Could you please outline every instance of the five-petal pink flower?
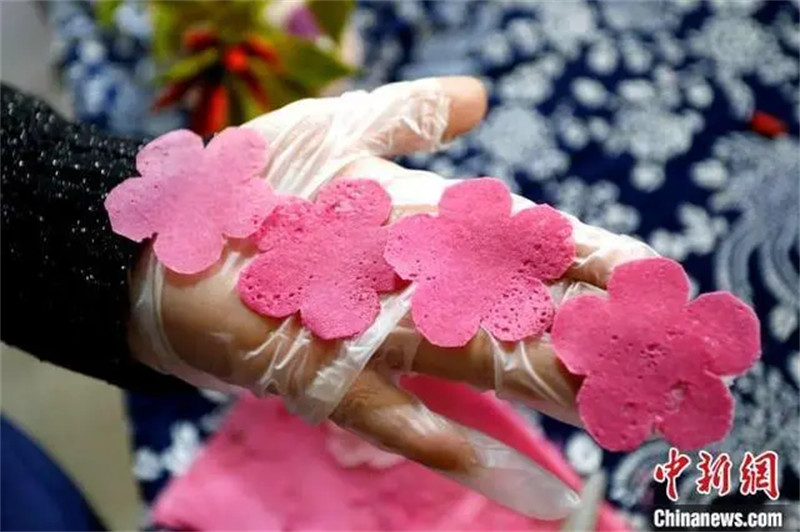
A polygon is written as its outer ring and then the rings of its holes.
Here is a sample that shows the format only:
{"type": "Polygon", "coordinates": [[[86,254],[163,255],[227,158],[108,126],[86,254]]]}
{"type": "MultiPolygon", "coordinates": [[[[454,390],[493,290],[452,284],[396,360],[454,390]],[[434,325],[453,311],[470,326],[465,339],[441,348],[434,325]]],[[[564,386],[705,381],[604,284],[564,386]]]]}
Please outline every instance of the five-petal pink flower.
{"type": "Polygon", "coordinates": [[[614,269],[608,284],[608,297],[583,294],[562,304],[554,320],[552,338],[557,355],[572,373],[586,376],[577,396],[578,409],[587,430],[604,447],[611,450],[630,450],[638,446],[655,431],[663,435],[668,442],[683,449],[692,449],[722,439],[732,424],[733,399],[722,377],[741,374],[755,362],[760,352],[758,319],[749,307],[728,292],[708,293],[689,302],[689,280],[679,263],[663,257],[629,262],[614,269]]]}
{"type": "Polygon", "coordinates": [[[136,166],[141,176],[127,179],[114,188],[106,198],[105,204],[114,232],[138,242],[155,235],[154,253],[168,269],[185,274],[199,273],[212,265],[219,259],[225,244],[225,237],[244,238],[255,232],[276,203],[272,190],[260,176],[266,166],[268,157],[266,142],[256,131],[241,128],[228,128],[213,138],[205,149],[201,137],[185,129],[168,133],[147,144],[137,155],[136,166]]]}
{"type": "Polygon", "coordinates": [[[281,318],[299,311],[304,325],[322,339],[350,338],[366,330],[380,311],[379,293],[393,290],[396,286],[396,276],[382,256],[388,232],[384,224],[391,213],[391,200],[387,192],[375,181],[355,179],[335,181],[325,186],[319,193],[314,203],[296,197],[277,206],[254,237],[260,253],[241,273],[237,286],[241,298],[248,307],[263,315],[281,318]]]}
{"type": "Polygon", "coordinates": [[[462,182],[448,188],[440,199],[438,215],[420,214],[401,219],[391,226],[385,257],[402,279],[413,281],[417,285],[412,298],[412,316],[418,330],[433,344],[447,347],[462,346],[470,340],[481,326],[501,341],[513,341],[543,333],[551,324],[554,308],[548,289],[542,281],[560,278],[572,263],[575,255],[571,226],[566,218],[550,207],[542,205],[526,209],[512,216],[512,199],[507,187],[498,179],[482,178],[462,182]]]}

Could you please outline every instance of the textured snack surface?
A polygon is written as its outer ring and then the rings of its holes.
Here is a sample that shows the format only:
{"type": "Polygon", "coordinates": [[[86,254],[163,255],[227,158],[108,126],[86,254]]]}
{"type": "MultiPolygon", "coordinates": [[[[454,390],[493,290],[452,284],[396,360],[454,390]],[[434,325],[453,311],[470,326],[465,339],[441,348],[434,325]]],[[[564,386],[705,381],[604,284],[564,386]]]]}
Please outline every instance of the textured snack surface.
{"type": "Polygon", "coordinates": [[[536,206],[511,215],[511,196],[506,186],[498,179],[482,178],[462,182],[447,189],[440,200],[438,216],[421,214],[402,219],[390,227],[385,257],[401,278],[418,284],[412,302],[412,316],[417,327],[428,340],[437,345],[449,347],[465,345],[482,326],[499,340],[513,341],[543,333],[550,326],[554,312],[552,300],[543,281],[561,277],[574,260],[575,250],[569,222],[549,206],[536,206]]]}
{"type": "Polygon", "coordinates": [[[623,264],[614,270],[608,285],[608,298],[594,295],[579,296],[564,303],[555,318],[551,337],[557,354],[570,372],[587,377],[578,394],[578,409],[586,428],[603,447],[612,450],[631,450],[648,438],[654,430],[662,434],[668,442],[683,449],[692,449],[721,439],[731,427],[734,401],[721,377],[741,374],[755,362],[760,352],[758,319],[750,308],[731,294],[724,292],[707,293],[690,302],[688,278],[679,263],[663,258],[651,258],[623,264]]]}
{"type": "Polygon", "coordinates": [[[240,297],[248,307],[263,315],[281,318],[299,311],[304,325],[323,339],[347,338],[364,331],[374,320],[380,309],[378,293],[393,290],[396,286],[396,277],[382,256],[388,229],[382,225],[388,218],[391,210],[390,197],[377,182],[366,180],[344,180],[334,182],[322,189],[314,203],[295,198],[277,206],[253,237],[261,253],[242,271],[238,283],[240,297]]]}
{"type": "Polygon", "coordinates": [[[192,274],[205,270],[220,258],[226,238],[244,238],[255,232],[275,204],[275,197],[270,187],[259,177],[268,162],[267,145],[259,134],[248,129],[228,128],[218,135],[204,148],[202,139],[191,131],[181,130],[168,133],[147,144],[137,155],[136,165],[141,177],[128,178],[110,192],[105,202],[114,232],[138,242],[155,235],[154,251],[159,260],[168,268],[179,273],[192,274]]]}

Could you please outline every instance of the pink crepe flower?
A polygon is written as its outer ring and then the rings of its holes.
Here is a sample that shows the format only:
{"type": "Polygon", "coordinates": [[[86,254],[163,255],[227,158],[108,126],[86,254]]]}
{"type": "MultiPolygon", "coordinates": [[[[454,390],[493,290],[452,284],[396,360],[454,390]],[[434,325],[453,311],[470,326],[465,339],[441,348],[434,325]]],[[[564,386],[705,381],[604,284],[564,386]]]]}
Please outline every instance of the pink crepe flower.
{"type": "Polygon", "coordinates": [[[500,340],[513,341],[543,333],[551,324],[554,308],[549,292],[541,280],[553,280],[562,276],[575,258],[575,250],[570,223],[554,209],[541,205],[526,209],[512,216],[512,199],[507,187],[498,179],[484,178],[465,181],[448,188],[440,199],[438,216],[421,214],[402,219],[391,226],[385,257],[401,278],[415,282],[417,286],[412,297],[412,316],[418,330],[433,344],[448,347],[462,346],[470,340],[481,326],[500,340]]]}
{"type": "Polygon", "coordinates": [[[732,424],[733,399],[722,377],[741,374],[755,362],[760,352],[758,318],[748,306],[728,292],[708,293],[689,302],[689,280],[679,263],[665,258],[650,258],[627,263],[614,268],[608,284],[608,297],[583,294],[562,304],[554,320],[552,339],[557,355],[572,373],[586,376],[577,396],[578,409],[587,430],[604,447],[611,450],[630,450],[638,446],[655,431],[663,435],[668,442],[682,449],[693,449],[723,438],[732,424]]]}
{"type": "Polygon", "coordinates": [[[267,163],[267,143],[256,131],[240,128],[227,128],[212,139],[204,149],[202,138],[189,130],[172,131],[154,140],[142,148],[136,157],[136,167],[141,177],[132,177],[119,184],[106,196],[105,205],[114,232],[137,242],[155,236],[154,253],[168,269],[185,274],[199,273],[212,265],[220,258],[226,238],[244,238],[255,232],[276,202],[274,194],[266,182],[259,178],[267,163]]]}
{"type": "Polygon", "coordinates": [[[377,293],[391,291],[396,287],[396,277],[382,256],[388,230],[384,225],[391,212],[390,196],[378,183],[368,180],[342,180],[333,182],[320,191],[314,203],[296,198],[277,206],[254,237],[260,253],[241,273],[238,283],[238,290],[243,303],[260,314],[280,319],[299,311],[304,325],[322,339],[346,338],[363,332],[374,320],[381,308],[377,293]]]}

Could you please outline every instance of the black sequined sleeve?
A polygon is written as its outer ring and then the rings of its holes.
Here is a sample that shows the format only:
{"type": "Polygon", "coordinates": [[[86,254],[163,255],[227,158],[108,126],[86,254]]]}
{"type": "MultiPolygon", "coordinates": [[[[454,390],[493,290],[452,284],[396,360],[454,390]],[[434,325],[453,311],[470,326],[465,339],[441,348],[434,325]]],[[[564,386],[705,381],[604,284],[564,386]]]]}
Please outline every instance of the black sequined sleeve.
{"type": "Polygon", "coordinates": [[[128,305],[128,276],[137,254],[137,245],[111,233],[103,201],[110,188],[134,173],[134,158],[143,141],[110,137],[93,128],[67,122],[43,103],[4,85],[1,92],[2,106],[0,168],[2,178],[1,293],[2,303],[0,329],[3,341],[21,348],[44,360],[129,388],[157,391],[177,387],[178,381],[161,375],[132,360],[128,350],[125,331],[128,305]]]}

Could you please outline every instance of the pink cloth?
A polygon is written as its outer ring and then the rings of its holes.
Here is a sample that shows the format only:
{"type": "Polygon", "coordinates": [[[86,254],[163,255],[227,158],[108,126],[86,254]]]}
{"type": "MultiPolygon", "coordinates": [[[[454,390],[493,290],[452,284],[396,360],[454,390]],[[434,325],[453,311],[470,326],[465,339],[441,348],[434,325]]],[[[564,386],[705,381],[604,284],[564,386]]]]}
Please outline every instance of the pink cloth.
{"type": "MultiPolygon", "coordinates": [[[[387,459],[379,452],[370,453],[342,439],[341,433],[326,426],[310,426],[288,413],[277,399],[259,400],[246,395],[234,408],[223,428],[213,437],[187,473],[170,484],[155,505],[154,516],[156,524],[169,528],[202,530],[558,530],[560,523],[529,519],[504,508],[417,464],[406,460],[387,459]],[[351,460],[345,455],[349,445],[351,460]]],[[[573,487],[578,488],[578,478],[551,444],[535,433],[512,409],[489,394],[480,394],[464,386],[416,377],[405,382],[433,408],[502,439],[534,459],[573,487]]],[[[625,524],[607,507],[601,510],[598,530],[626,530],[625,524]]]]}

